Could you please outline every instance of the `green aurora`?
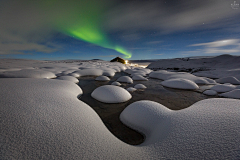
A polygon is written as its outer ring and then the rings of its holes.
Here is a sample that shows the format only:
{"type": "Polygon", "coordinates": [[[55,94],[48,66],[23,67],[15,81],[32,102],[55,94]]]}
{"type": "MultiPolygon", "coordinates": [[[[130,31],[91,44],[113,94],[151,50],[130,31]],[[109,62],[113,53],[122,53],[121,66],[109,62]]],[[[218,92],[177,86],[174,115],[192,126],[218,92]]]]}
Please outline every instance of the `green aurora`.
{"type": "Polygon", "coordinates": [[[114,50],[122,54],[124,54],[126,59],[131,58],[132,54],[123,47],[119,45],[114,44],[110,41],[101,27],[102,16],[107,7],[111,6],[108,1],[102,0],[103,1],[87,0],[83,0],[79,1],[73,0],[67,1],[61,0],[59,1],[53,0],[49,1],[44,1],[44,9],[48,10],[52,13],[55,28],[59,31],[67,35],[83,41],[91,43],[101,47],[114,50]],[[64,8],[64,10],[61,9],[64,8]]]}

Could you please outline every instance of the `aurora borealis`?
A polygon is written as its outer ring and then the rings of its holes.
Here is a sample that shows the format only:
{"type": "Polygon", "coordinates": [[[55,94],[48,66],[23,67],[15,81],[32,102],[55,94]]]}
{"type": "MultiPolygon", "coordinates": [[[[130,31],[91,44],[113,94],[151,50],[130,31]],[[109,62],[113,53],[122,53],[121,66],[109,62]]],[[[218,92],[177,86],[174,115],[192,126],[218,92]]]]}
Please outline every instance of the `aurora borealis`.
{"type": "MultiPolygon", "coordinates": [[[[218,2],[205,0],[201,1],[195,0],[161,0],[157,1],[109,0],[71,0],[67,1],[61,0],[45,0],[41,1],[19,0],[4,0],[0,2],[0,58],[14,58],[47,59],[51,60],[60,59],[97,59],[110,60],[117,56],[128,59],[154,59],[195,56],[209,56],[223,54],[229,54],[240,55],[240,24],[239,20],[240,13],[240,9],[231,7],[234,1],[219,0],[218,2]]],[[[234,3],[239,4],[240,0],[234,3]]]]}
{"type": "MultiPolygon", "coordinates": [[[[61,26],[57,26],[60,32],[73,37],[102,47],[105,48],[114,50],[126,56],[123,57],[126,58],[131,58],[131,53],[129,52],[121,46],[114,44],[109,40],[104,32],[100,27],[100,22],[101,18],[100,15],[102,14],[103,10],[106,6],[101,4],[105,1],[92,1],[82,0],[80,5],[81,7],[82,8],[78,8],[79,12],[80,13],[69,14],[72,16],[64,17],[68,19],[65,19],[62,17],[57,21],[60,22],[61,26]],[[74,16],[72,15],[76,14],[79,16],[74,16]],[[67,20],[71,18],[71,21],[67,20]]],[[[55,6],[55,3],[59,3],[59,1],[53,1],[55,2],[50,5],[55,6]]],[[[72,12],[71,8],[68,13],[72,12]]]]}

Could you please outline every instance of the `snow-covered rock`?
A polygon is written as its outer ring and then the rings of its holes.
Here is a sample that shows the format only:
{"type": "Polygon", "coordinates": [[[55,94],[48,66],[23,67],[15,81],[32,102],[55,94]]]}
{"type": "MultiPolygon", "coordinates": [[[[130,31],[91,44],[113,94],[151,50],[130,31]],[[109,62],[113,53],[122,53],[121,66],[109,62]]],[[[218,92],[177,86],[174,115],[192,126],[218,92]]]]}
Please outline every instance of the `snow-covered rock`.
{"type": "Polygon", "coordinates": [[[145,134],[145,135],[149,135],[153,132],[153,128],[157,127],[159,123],[160,122],[165,120],[169,114],[169,112],[173,112],[171,110],[160,104],[156,102],[145,100],[141,100],[143,101],[138,101],[133,103],[126,107],[122,113],[120,115],[120,120],[125,124],[126,124],[132,128],[145,134]]]}
{"type": "Polygon", "coordinates": [[[140,81],[148,81],[148,79],[140,75],[136,75],[132,77],[133,80],[140,81]]]}
{"type": "Polygon", "coordinates": [[[80,76],[79,74],[75,73],[71,73],[67,75],[71,76],[76,77],[76,78],[80,76]]]}
{"type": "Polygon", "coordinates": [[[132,92],[136,91],[138,89],[131,87],[130,87],[126,89],[127,91],[132,92]]]}
{"type": "Polygon", "coordinates": [[[125,83],[133,83],[132,77],[131,79],[129,76],[122,76],[118,78],[117,81],[125,83]]]}
{"type": "Polygon", "coordinates": [[[146,89],[147,87],[145,85],[141,84],[136,84],[134,87],[134,88],[139,89],[146,89]]]}
{"type": "Polygon", "coordinates": [[[57,77],[56,79],[63,80],[71,81],[72,82],[77,83],[80,81],[78,79],[72,76],[59,76],[61,77],[57,77]]]}
{"type": "Polygon", "coordinates": [[[217,92],[214,90],[205,90],[203,93],[203,94],[211,96],[217,95],[217,92]]]}
{"type": "Polygon", "coordinates": [[[7,78],[47,78],[47,79],[51,78],[55,78],[57,76],[53,73],[48,71],[33,69],[22,69],[24,70],[14,71],[5,71],[7,72],[0,73],[0,77],[7,78]]]}
{"type": "Polygon", "coordinates": [[[181,89],[194,90],[199,88],[199,86],[195,83],[192,81],[185,79],[168,79],[170,80],[166,80],[160,83],[163,85],[163,86],[171,88],[181,89]]]}
{"type": "Polygon", "coordinates": [[[228,77],[224,77],[216,80],[216,82],[221,83],[229,83],[237,85],[240,84],[240,81],[236,78],[232,76],[228,77]]]}
{"type": "Polygon", "coordinates": [[[214,90],[217,92],[228,92],[236,88],[236,86],[227,84],[218,84],[214,86],[209,89],[214,90]]]}
{"type": "MultiPolygon", "coordinates": [[[[238,116],[240,112],[239,108],[240,100],[214,98],[212,99],[202,100],[185,109],[178,111],[172,111],[160,104],[155,102],[143,100],[143,101],[134,102],[124,109],[120,116],[121,121],[128,126],[142,133],[146,136],[146,140],[142,146],[148,146],[157,147],[157,149],[165,159],[194,159],[202,154],[206,159],[206,154],[209,159],[215,159],[222,158],[229,155],[229,147],[233,149],[235,147],[239,148],[238,141],[240,126],[238,126],[240,118],[238,116]],[[175,150],[179,150],[182,152],[176,152],[173,154],[167,149],[171,149],[175,150]],[[221,152],[220,156],[218,152],[221,152]],[[183,155],[182,153],[187,153],[183,155]]],[[[230,156],[234,159],[240,154],[237,152],[233,152],[230,156]]]]}
{"type": "Polygon", "coordinates": [[[110,79],[108,77],[104,76],[100,76],[95,79],[97,81],[109,81],[110,79]]]}
{"type": "Polygon", "coordinates": [[[232,90],[232,91],[220,94],[218,95],[220,96],[229,98],[233,98],[240,99],[240,89],[236,89],[232,90]]]}
{"type": "Polygon", "coordinates": [[[91,95],[91,96],[99,101],[106,103],[120,103],[125,102],[132,98],[131,94],[126,90],[120,87],[112,85],[106,85],[99,87],[94,90],[91,95]]]}
{"type": "Polygon", "coordinates": [[[121,83],[120,83],[116,81],[114,82],[110,85],[121,86],[121,83]]]}

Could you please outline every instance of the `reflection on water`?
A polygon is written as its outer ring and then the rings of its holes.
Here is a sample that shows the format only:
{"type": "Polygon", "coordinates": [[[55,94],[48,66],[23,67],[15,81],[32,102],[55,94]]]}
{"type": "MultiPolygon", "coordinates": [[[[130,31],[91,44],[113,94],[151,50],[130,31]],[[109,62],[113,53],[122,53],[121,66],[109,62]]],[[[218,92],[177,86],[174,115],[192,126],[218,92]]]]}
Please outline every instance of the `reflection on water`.
{"type": "Polygon", "coordinates": [[[135,145],[143,142],[144,136],[122,124],[119,118],[121,112],[130,104],[137,101],[142,100],[149,100],[157,102],[173,110],[178,110],[183,109],[199,101],[210,97],[202,94],[201,92],[206,89],[210,88],[212,86],[201,86],[199,90],[195,91],[190,91],[174,89],[164,87],[160,84],[161,80],[149,78],[149,81],[136,81],[132,84],[127,84],[121,83],[124,85],[120,86],[124,88],[132,87],[139,83],[143,84],[148,88],[144,90],[138,90],[131,93],[133,98],[126,102],[118,104],[108,104],[100,102],[91,97],[91,93],[98,87],[104,85],[109,85],[120,77],[122,76],[129,75],[123,72],[116,73],[114,77],[110,78],[112,81],[103,82],[95,81],[95,77],[80,77],[78,85],[83,89],[83,95],[79,99],[84,102],[91,106],[98,114],[108,129],[117,137],[121,140],[127,143],[135,145]]]}

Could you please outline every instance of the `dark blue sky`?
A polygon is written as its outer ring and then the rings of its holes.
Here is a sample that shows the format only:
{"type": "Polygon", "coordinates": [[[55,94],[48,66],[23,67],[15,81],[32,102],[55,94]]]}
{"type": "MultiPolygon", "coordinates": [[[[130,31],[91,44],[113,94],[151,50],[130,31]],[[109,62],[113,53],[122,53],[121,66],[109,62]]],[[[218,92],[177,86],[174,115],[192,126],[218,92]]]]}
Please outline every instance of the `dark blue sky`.
{"type": "Polygon", "coordinates": [[[195,0],[135,1],[110,1],[106,0],[102,1],[100,5],[94,0],[85,2],[65,1],[55,1],[51,0],[43,3],[36,3],[26,0],[21,0],[15,1],[9,0],[0,2],[0,20],[2,25],[0,27],[0,58],[21,58],[45,60],[74,59],[97,59],[110,60],[117,56],[124,57],[124,54],[117,52],[115,46],[121,46],[127,53],[131,53],[131,59],[156,59],[182,57],[197,56],[210,56],[224,54],[240,55],[240,10],[239,6],[240,0],[233,1],[229,0],[195,0]],[[79,29],[77,33],[72,31],[73,26],[87,26],[83,29],[79,29]],[[97,40],[85,36],[95,36],[99,34],[101,39],[97,40]]]}

